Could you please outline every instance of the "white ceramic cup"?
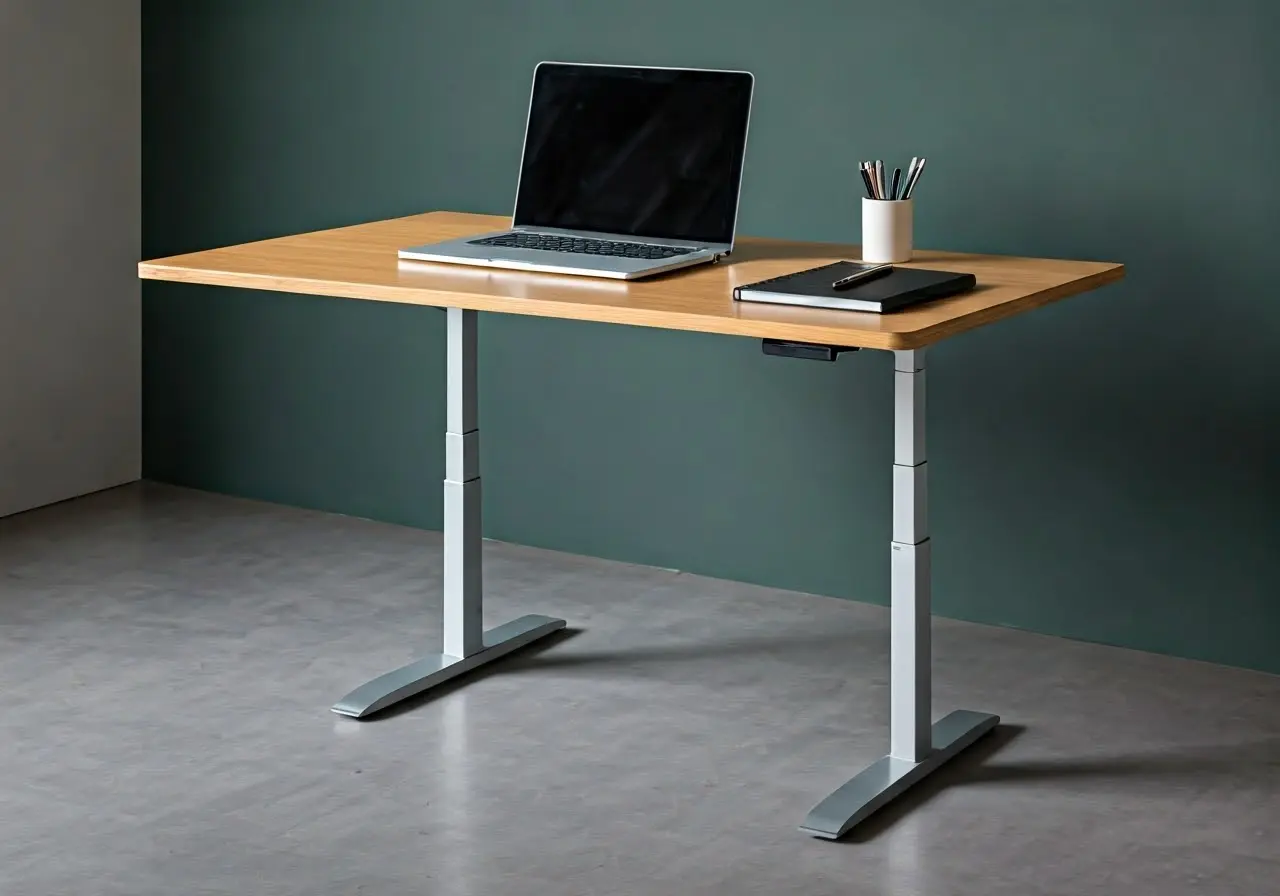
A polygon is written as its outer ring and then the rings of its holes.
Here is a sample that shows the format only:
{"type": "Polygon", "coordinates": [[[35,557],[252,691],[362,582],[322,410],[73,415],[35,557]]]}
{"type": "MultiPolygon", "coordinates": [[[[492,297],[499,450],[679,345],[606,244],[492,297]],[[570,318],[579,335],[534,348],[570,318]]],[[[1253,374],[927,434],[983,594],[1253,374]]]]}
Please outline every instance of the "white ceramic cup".
{"type": "Polygon", "coordinates": [[[862,261],[874,263],[894,263],[910,261],[913,253],[913,200],[875,200],[864,197],[862,201],[862,261]]]}

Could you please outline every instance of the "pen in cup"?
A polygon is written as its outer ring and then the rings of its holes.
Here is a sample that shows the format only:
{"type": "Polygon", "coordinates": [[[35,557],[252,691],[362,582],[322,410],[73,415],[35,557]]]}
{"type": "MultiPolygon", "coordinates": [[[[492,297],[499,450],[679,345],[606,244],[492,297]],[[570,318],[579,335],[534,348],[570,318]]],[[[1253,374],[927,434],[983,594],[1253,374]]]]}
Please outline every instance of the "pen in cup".
{"type": "Polygon", "coordinates": [[[867,197],[872,199],[876,198],[873,185],[865,163],[861,163],[859,169],[866,191],[867,197]]]}
{"type": "Polygon", "coordinates": [[[922,156],[914,166],[914,169],[909,176],[904,189],[903,199],[909,199],[913,195],[915,187],[923,171],[927,159],[922,156]]]}
{"type": "Polygon", "coordinates": [[[890,176],[883,160],[865,161],[859,162],[859,172],[864,184],[868,199],[884,201],[905,201],[912,198],[927,160],[923,157],[913,156],[906,170],[894,167],[890,176]]]}
{"type": "Polygon", "coordinates": [[[872,162],[868,161],[862,164],[863,170],[870,183],[870,191],[869,198],[878,200],[882,198],[882,194],[881,187],[878,181],[875,167],[872,162]]]}

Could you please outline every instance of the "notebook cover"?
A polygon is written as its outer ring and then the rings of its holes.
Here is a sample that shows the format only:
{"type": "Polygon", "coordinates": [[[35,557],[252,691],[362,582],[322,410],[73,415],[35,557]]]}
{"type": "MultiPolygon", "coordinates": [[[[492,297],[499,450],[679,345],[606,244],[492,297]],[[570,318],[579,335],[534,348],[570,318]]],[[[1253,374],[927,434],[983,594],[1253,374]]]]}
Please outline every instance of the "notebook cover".
{"type": "Polygon", "coordinates": [[[897,267],[888,275],[839,291],[830,288],[832,283],[856,270],[859,264],[842,261],[738,287],[732,292],[735,300],[764,302],[882,313],[925,301],[955,295],[976,287],[976,278],[973,274],[897,267]]]}

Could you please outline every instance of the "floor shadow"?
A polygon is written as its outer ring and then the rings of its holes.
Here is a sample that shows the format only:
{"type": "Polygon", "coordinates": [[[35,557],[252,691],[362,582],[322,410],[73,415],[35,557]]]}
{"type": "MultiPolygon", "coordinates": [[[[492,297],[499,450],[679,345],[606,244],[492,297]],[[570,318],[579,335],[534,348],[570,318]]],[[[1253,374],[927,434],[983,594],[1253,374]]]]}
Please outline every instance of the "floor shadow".
{"type": "Polygon", "coordinates": [[[583,629],[565,628],[538,640],[492,663],[481,666],[441,685],[395,704],[378,713],[365,717],[361,722],[374,722],[397,717],[450,694],[470,683],[495,675],[512,675],[562,670],[597,670],[610,667],[635,669],[646,665],[719,660],[736,656],[785,656],[789,654],[807,655],[825,648],[844,648],[865,644],[869,649],[885,647],[883,630],[867,629],[826,633],[818,636],[808,633],[791,637],[772,635],[715,642],[699,641],[679,645],[623,647],[558,655],[550,653],[551,649],[583,633],[583,629]]]}
{"type": "Polygon", "coordinates": [[[959,784],[972,785],[1026,781],[1034,781],[1172,777],[1202,781],[1223,777],[1240,778],[1258,774],[1280,780],[1280,737],[1268,740],[1239,744],[1219,744],[1127,755],[1094,757],[1085,759],[1059,759],[989,764],[977,769],[959,784]]]}
{"type": "Polygon", "coordinates": [[[652,663],[693,662],[742,656],[783,656],[797,654],[806,656],[826,648],[834,649],[858,646],[862,644],[884,646],[884,632],[878,628],[816,634],[809,633],[787,636],[771,635],[714,642],[702,641],[682,644],[627,647],[553,655],[525,655],[515,662],[507,663],[503,671],[511,673],[581,668],[628,667],[652,663]]]}
{"type": "Polygon", "coordinates": [[[1077,759],[1070,758],[1000,763],[986,762],[1025,730],[1024,726],[1002,725],[853,829],[844,841],[861,844],[877,837],[947,788],[1007,783],[1084,780],[1113,781],[1139,779],[1177,778],[1182,782],[1207,783],[1224,778],[1273,788],[1280,779],[1280,738],[1239,744],[1213,744],[1167,751],[1077,759]]]}

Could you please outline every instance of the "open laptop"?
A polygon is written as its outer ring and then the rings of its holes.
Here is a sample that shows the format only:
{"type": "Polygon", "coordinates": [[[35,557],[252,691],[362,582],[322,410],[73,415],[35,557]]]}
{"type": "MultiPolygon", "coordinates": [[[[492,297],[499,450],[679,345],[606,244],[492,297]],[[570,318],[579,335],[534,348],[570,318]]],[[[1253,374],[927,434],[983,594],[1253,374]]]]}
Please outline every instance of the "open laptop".
{"type": "Polygon", "coordinates": [[[535,68],[512,229],[399,250],[403,259],[627,279],[632,279],[717,259],[732,251],[754,77],[744,72],[631,67],[543,62],[535,68]]]}

